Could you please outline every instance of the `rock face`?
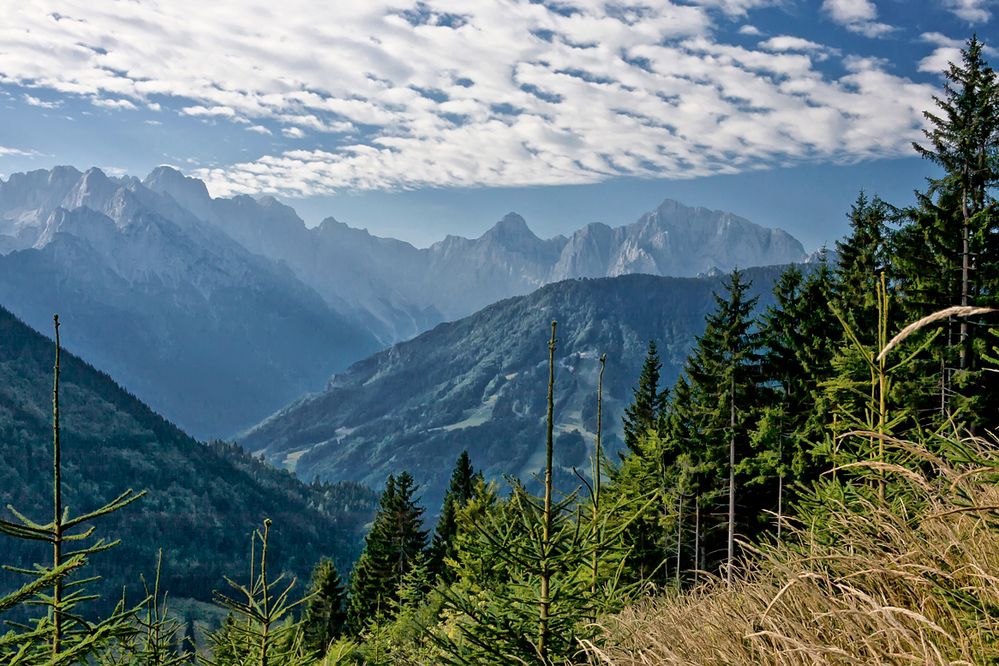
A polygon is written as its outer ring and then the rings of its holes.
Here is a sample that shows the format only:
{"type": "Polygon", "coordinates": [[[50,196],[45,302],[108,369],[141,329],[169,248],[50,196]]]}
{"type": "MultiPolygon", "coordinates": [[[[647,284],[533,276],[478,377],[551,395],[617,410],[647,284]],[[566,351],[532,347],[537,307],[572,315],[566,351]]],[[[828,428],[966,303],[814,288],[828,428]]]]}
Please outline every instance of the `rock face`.
{"type": "MultiPolygon", "coordinates": [[[[33,327],[44,330],[55,311],[67,322],[66,346],[117,378],[126,387],[193,434],[202,438],[232,435],[303,393],[321,386],[330,373],[379,348],[373,336],[328,305],[321,297],[277,262],[252,253],[213,225],[206,223],[171,197],[153,191],[134,179],[111,179],[95,168],[83,173],[64,167],[14,176],[0,186],[0,233],[8,249],[0,259],[0,302],[33,327]]],[[[198,208],[198,187],[190,187],[188,204],[198,208]]]]}
{"type": "MultiPolygon", "coordinates": [[[[464,448],[491,479],[514,473],[527,481],[542,467],[547,373],[547,344],[551,319],[559,321],[556,381],[557,452],[563,489],[576,486],[571,467],[585,468],[595,431],[597,367],[600,354],[606,353],[604,430],[610,454],[620,444],[620,418],[639,374],[649,339],[657,340],[662,359],[664,383],[671,386],[713,303],[712,293],[721,288],[722,278],[669,278],[646,275],[630,275],[613,278],[571,280],[549,285],[526,296],[503,300],[455,323],[448,323],[370,357],[334,376],[324,391],[300,399],[248,432],[240,442],[247,450],[263,453],[273,462],[293,467],[303,479],[355,480],[377,487],[389,473],[410,470],[420,484],[429,511],[436,511],[448,481],[451,463],[464,448]]],[[[771,267],[746,271],[763,306],[770,303],[770,288],[781,270],[771,267]]]]}
{"type": "Polygon", "coordinates": [[[763,228],[743,218],[725,212],[688,207],[667,199],[656,210],[644,215],[634,224],[614,229],[601,225],[591,225],[575,233],[566,246],[548,278],[553,281],[575,277],[615,276],[634,273],[679,276],[693,276],[716,269],[726,272],[735,267],[774,265],[800,261],[805,257],[804,249],[798,241],[782,230],[763,228]]]}

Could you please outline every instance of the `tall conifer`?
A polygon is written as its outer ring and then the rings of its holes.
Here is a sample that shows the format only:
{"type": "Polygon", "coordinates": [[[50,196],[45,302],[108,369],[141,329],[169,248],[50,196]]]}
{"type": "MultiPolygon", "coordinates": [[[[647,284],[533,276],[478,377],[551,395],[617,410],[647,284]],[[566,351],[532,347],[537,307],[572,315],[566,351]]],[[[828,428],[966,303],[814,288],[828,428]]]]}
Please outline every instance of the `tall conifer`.
{"type": "Polygon", "coordinates": [[[350,634],[359,635],[370,621],[381,615],[389,616],[403,580],[425,548],[427,536],[422,523],[423,509],[418,505],[416,496],[417,486],[409,472],[403,472],[397,477],[390,476],[387,481],[372,528],[365,540],[365,550],[356,564],[352,575],[347,614],[347,627],[350,634]]]}
{"type": "Polygon", "coordinates": [[[647,353],[638,383],[634,390],[634,400],[625,410],[623,420],[624,440],[628,449],[633,452],[639,452],[639,440],[646,435],[649,430],[658,428],[665,409],[668,391],[659,389],[661,369],[661,363],[655,341],[649,340],[647,353]]]}
{"type": "Polygon", "coordinates": [[[324,557],[316,566],[313,572],[308,601],[306,603],[303,621],[304,648],[311,654],[323,656],[332,641],[339,637],[342,633],[346,617],[344,606],[345,592],[340,576],[333,561],[324,557]]]}
{"type": "Polygon", "coordinates": [[[749,283],[744,281],[742,272],[735,270],[724,285],[725,296],[715,295],[716,308],[706,319],[705,333],[699,337],[686,369],[691,392],[693,436],[685,446],[687,457],[708,483],[701,491],[709,495],[708,500],[716,498],[724,490],[727,497],[725,516],[726,535],[724,547],[727,574],[730,578],[735,555],[734,548],[737,514],[737,466],[743,466],[749,451],[749,425],[758,395],[760,337],[754,329],[753,311],[758,299],[748,297],[749,283]]]}
{"type": "Polygon", "coordinates": [[[467,451],[463,451],[456,462],[428,553],[428,567],[431,574],[449,581],[451,577],[447,567],[447,560],[454,558],[458,528],[457,514],[460,508],[472,498],[477,481],[482,477],[474,471],[467,451]]]}
{"type": "MultiPolygon", "coordinates": [[[[984,58],[984,45],[973,36],[961,53],[960,62],[948,65],[943,97],[934,97],[937,111],[924,113],[929,123],[925,144],[913,143],[917,152],[943,169],[943,176],[929,180],[928,191],[918,194],[918,206],[908,211],[908,221],[898,233],[896,242],[907,320],[917,319],[950,306],[987,306],[999,303],[999,215],[993,191],[999,183],[999,80],[984,58]]],[[[981,320],[962,318],[950,322],[931,364],[938,375],[939,414],[944,418],[955,410],[965,409],[972,425],[994,426],[999,402],[999,380],[994,373],[982,372],[983,327],[981,320]]]]}

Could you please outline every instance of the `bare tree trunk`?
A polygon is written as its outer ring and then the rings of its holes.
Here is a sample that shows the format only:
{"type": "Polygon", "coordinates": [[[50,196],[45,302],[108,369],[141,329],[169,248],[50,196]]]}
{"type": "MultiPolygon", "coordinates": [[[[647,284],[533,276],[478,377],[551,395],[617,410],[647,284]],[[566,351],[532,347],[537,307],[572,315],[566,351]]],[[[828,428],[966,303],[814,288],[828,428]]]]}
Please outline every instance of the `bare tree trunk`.
{"type": "Polygon", "coordinates": [[[683,512],[684,491],[681,484],[679,495],[678,520],[677,530],[676,553],[676,580],[677,588],[679,591],[681,584],[681,566],[682,544],[683,512]]]}
{"type": "MultiPolygon", "coordinates": [[[[595,530],[598,518],[601,487],[602,429],[602,391],[604,374],[606,362],[606,354],[602,354],[600,360],[600,367],[598,379],[596,436],[593,471],[593,482],[594,486],[593,497],[593,522],[595,530]]],[[[598,551],[595,547],[592,555],[591,570],[591,593],[595,598],[598,576],[598,551]]]]}
{"type": "Polygon", "coordinates": [[[695,492],[695,523],[694,546],[694,584],[698,584],[699,572],[701,568],[700,519],[700,495],[695,492]]]}
{"type": "Polygon", "coordinates": [[[727,550],[727,566],[726,579],[728,586],[732,586],[732,578],[734,563],[735,507],[735,429],[736,420],[734,371],[733,373],[730,388],[730,430],[729,453],[729,496],[728,519],[727,550]]]}
{"type": "Polygon", "coordinates": [[[269,592],[267,578],[267,555],[270,520],[265,519],[261,550],[261,572],[260,577],[263,596],[262,600],[264,621],[262,622],[261,635],[261,649],[260,666],[268,666],[268,657],[270,621],[269,607],[269,592]]]}
{"type": "MultiPolygon", "coordinates": [[[[53,527],[52,532],[53,542],[53,571],[62,564],[63,516],[61,484],[61,456],[59,408],[60,352],[59,320],[58,315],[54,315],[55,349],[53,392],[53,527]]],[[[52,654],[54,659],[60,654],[63,625],[62,611],[63,585],[62,579],[58,578],[54,584],[52,605],[53,611],[52,654]]]]}
{"type": "MultiPolygon", "coordinates": [[[[963,218],[962,235],[963,246],[962,251],[962,269],[961,306],[968,306],[969,288],[970,249],[969,245],[970,225],[966,188],[962,188],[962,214],[963,218]]],[[[959,366],[963,371],[967,366],[967,351],[968,321],[967,317],[961,317],[960,324],[959,366]]]]}
{"type": "Polygon", "coordinates": [[[554,354],[556,347],[556,332],[557,322],[553,320],[551,326],[551,338],[549,344],[549,373],[547,405],[546,456],[544,499],[542,535],[542,553],[540,589],[539,626],[538,652],[542,663],[549,664],[548,656],[550,603],[550,583],[551,575],[549,555],[550,541],[553,518],[552,513],[553,426],[554,398],[554,354]]]}

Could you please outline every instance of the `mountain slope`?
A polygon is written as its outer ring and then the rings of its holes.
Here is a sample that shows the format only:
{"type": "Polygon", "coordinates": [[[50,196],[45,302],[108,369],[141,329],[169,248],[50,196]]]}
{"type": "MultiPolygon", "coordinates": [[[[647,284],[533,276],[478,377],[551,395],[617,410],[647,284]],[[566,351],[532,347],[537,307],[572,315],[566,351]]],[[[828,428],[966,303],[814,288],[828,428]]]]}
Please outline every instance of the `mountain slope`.
{"type": "MultiPolygon", "coordinates": [[[[370,491],[356,486],[306,487],[287,473],[266,467],[233,447],[199,444],[130,395],[107,376],[65,351],[62,356],[61,418],[65,503],[77,514],[92,509],[126,489],[148,490],[147,497],[98,523],[98,534],[124,541],[115,551],[95,557],[93,571],[104,576],[105,603],[113,600],[125,584],[137,595],[138,572],[151,572],[159,547],[164,551],[164,587],[174,595],[210,600],[211,590],[223,587],[222,574],[243,576],[249,535],[265,516],[274,519],[274,566],[302,577],[320,556],[333,556],[343,568],[358,554],[364,524],[371,518],[376,498],[370,491]],[[314,508],[336,497],[338,505],[325,514],[314,508]]],[[[0,307],[0,506],[12,505],[30,517],[47,520],[51,498],[51,399],[53,343],[0,307]]],[[[4,564],[28,565],[49,553],[0,536],[4,564]]],[[[18,582],[16,575],[0,570],[0,595],[18,582]]],[[[74,317],[64,317],[63,331],[73,330],[74,317]]]]}
{"type": "MultiPolygon", "coordinates": [[[[407,468],[425,488],[424,496],[431,510],[436,510],[447,482],[451,461],[467,447],[475,464],[492,477],[508,472],[527,478],[543,465],[542,451],[547,369],[547,343],[551,319],[559,320],[556,389],[557,456],[564,477],[575,466],[584,467],[595,428],[595,388],[599,355],[609,355],[605,383],[605,427],[609,451],[620,444],[620,416],[638,376],[649,339],[657,340],[663,364],[663,378],[668,386],[676,379],[695,336],[701,332],[705,315],[714,307],[713,292],[721,290],[722,278],[668,278],[645,275],[630,275],[614,278],[571,280],[549,285],[527,296],[504,300],[456,322],[443,325],[359,362],[333,377],[325,391],[302,398],[248,432],[241,442],[248,450],[264,453],[271,461],[294,468],[301,478],[349,479],[379,485],[387,474],[407,468]]],[[[763,304],[770,303],[769,292],[780,268],[757,268],[746,272],[763,304]]]]}
{"type": "Polygon", "coordinates": [[[151,191],[133,179],[110,179],[95,168],[83,173],[62,166],[49,172],[18,173],[0,185],[0,230],[17,248],[0,258],[0,303],[36,328],[45,328],[54,310],[73,317],[74,325],[67,328],[66,346],[105,370],[168,417],[199,437],[226,436],[245,428],[302,393],[320,387],[329,374],[380,347],[372,336],[331,308],[317,293],[300,282],[286,267],[252,253],[213,226],[202,221],[170,197],[151,191]]]}

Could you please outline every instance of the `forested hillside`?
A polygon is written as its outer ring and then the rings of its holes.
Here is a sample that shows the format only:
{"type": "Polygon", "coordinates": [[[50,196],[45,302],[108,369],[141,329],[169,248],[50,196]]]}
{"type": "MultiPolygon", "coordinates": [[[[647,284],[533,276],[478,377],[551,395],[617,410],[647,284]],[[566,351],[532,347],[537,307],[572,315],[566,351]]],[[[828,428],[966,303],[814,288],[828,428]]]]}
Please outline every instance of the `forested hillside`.
{"type": "MultiPolygon", "coordinates": [[[[359,539],[372,514],[375,498],[369,489],[351,484],[306,487],[286,472],[274,470],[232,445],[198,443],[145,406],[106,376],[68,353],[62,353],[62,458],[66,505],[78,513],[90,511],[130,488],[147,494],[126,510],[111,516],[99,527],[101,536],[123,540],[119,548],[94,556],[93,571],[102,576],[105,609],[124,585],[139,599],[140,572],[148,577],[155,567],[157,550],[163,548],[163,587],[173,595],[210,601],[211,591],[224,585],[223,576],[234,574],[251,533],[265,516],[275,520],[274,567],[305,577],[316,560],[327,555],[345,567],[357,557],[359,539]]],[[[51,514],[52,373],[54,354],[53,341],[32,330],[0,307],[0,485],[3,503],[38,521],[47,520],[51,514]]],[[[4,538],[5,563],[27,566],[45,556],[44,547],[24,547],[4,538]]],[[[0,575],[0,590],[9,590],[24,577],[4,570],[0,575]]],[[[71,328],[74,320],[63,318],[62,329],[71,328]]],[[[2,509],[0,517],[10,519],[9,509],[2,509]]]]}
{"type": "MultiPolygon", "coordinates": [[[[302,479],[356,480],[377,488],[389,474],[406,468],[419,481],[425,501],[435,511],[446,491],[448,469],[440,461],[451,461],[466,448],[491,480],[510,473],[529,481],[545,466],[537,443],[543,438],[544,406],[535,399],[546,391],[547,371],[538,356],[544,348],[536,334],[552,319],[560,320],[562,342],[558,358],[561,386],[556,407],[559,443],[556,463],[561,486],[571,488],[577,483],[571,468],[584,466],[592,447],[596,418],[593,396],[599,355],[608,354],[605,394],[607,415],[605,446],[613,454],[623,446],[619,418],[628,401],[650,340],[657,341],[663,363],[662,376],[666,384],[673,384],[713,302],[712,293],[721,288],[722,278],[671,278],[648,275],[627,275],[614,278],[570,280],[543,287],[531,295],[504,300],[459,321],[446,324],[359,362],[333,377],[325,392],[302,398],[247,433],[239,442],[249,450],[263,454],[276,465],[289,465],[302,479]]],[[[764,266],[746,271],[762,306],[771,303],[770,287],[782,269],[764,266]]]]}

